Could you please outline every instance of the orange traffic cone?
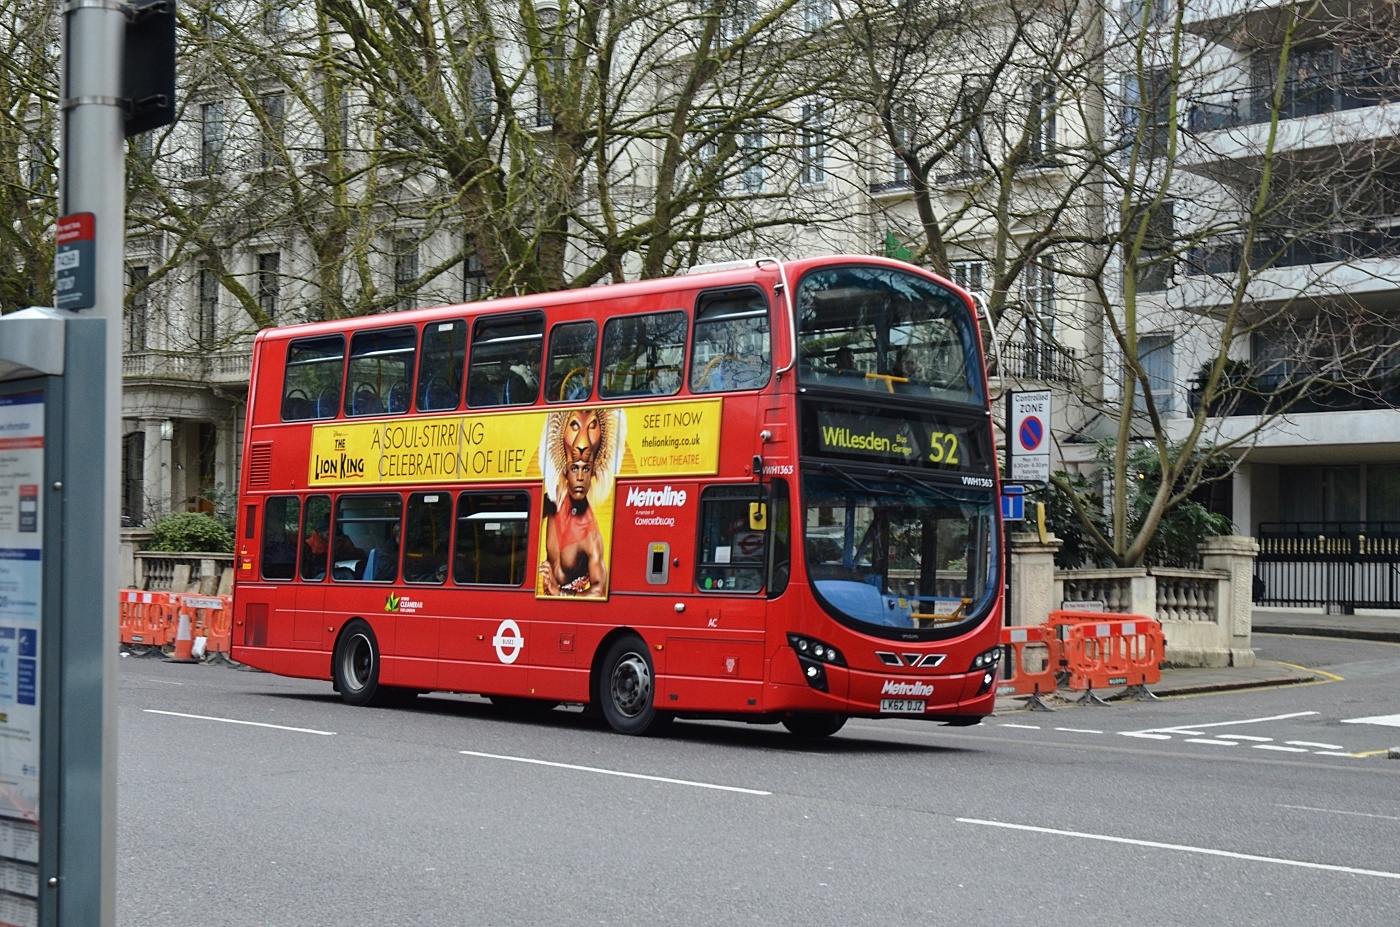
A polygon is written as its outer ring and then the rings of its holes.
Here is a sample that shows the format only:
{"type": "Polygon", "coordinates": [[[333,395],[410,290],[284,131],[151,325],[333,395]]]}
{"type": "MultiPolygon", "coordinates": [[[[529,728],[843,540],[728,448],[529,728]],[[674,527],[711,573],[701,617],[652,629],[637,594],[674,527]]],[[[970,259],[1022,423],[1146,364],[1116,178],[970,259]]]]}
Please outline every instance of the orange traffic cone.
{"type": "Polygon", "coordinates": [[[182,608],[179,613],[178,631],[173,655],[166,658],[166,662],[187,663],[197,663],[201,661],[193,656],[193,643],[190,618],[187,612],[182,608]]]}

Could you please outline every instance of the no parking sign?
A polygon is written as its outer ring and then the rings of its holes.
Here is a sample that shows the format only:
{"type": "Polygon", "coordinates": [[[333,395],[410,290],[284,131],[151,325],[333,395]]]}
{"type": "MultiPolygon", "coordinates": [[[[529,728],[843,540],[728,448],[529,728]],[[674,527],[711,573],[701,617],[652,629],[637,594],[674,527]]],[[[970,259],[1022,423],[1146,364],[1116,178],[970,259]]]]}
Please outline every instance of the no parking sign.
{"type": "Polygon", "coordinates": [[[1007,394],[1008,418],[1006,450],[1008,461],[1008,478],[1013,481],[1048,482],[1050,469],[1050,430],[1052,395],[1050,390],[1012,392],[1007,394]]]}

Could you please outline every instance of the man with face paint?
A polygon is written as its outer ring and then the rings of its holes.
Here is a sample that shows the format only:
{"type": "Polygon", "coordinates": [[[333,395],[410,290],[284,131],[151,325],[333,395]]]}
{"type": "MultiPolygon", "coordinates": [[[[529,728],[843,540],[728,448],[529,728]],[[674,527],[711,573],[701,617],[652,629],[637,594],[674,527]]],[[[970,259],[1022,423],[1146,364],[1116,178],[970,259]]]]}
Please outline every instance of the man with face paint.
{"type": "Polygon", "coordinates": [[[545,544],[546,556],[539,568],[543,594],[553,596],[602,597],[606,595],[608,574],[602,535],[590,504],[590,495],[602,445],[602,424],[597,410],[581,409],[569,413],[560,437],[565,451],[565,466],[560,488],[564,497],[556,501],[546,496],[544,513],[547,519],[545,544]]]}

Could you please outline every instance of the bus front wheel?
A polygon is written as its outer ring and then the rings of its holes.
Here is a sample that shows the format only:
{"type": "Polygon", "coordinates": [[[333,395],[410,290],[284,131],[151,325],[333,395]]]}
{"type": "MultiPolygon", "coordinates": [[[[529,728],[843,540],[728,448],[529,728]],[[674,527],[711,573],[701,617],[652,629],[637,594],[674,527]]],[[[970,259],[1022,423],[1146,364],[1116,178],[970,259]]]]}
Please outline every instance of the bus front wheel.
{"type": "Polygon", "coordinates": [[[615,732],[631,735],[643,734],[657,726],[663,717],[654,706],[655,686],[653,665],[644,641],[634,635],[628,635],[613,642],[604,655],[596,681],[595,701],[607,723],[615,732]]]}
{"type": "Polygon", "coordinates": [[[794,735],[804,738],[820,738],[832,735],[843,727],[847,719],[845,715],[834,713],[819,712],[815,713],[797,713],[783,719],[781,723],[794,735]]]}
{"type": "Polygon", "coordinates": [[[333,682],[343,701],[353,706],[380,705],[388,694],[386,688],[379,685],[380,653],[374,633],[367,622],[357,619],[347,624],[336,644],[332,661],[333,682]]]}

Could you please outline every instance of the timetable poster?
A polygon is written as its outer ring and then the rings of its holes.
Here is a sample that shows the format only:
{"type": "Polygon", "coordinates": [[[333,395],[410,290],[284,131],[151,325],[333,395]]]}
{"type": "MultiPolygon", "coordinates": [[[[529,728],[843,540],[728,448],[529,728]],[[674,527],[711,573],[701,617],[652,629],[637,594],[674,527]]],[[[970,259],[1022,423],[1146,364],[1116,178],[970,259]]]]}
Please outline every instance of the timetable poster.
{"type": "Polygon", "coordinates": [[[40,489],[44,471],[44,400],[41,392],[0,395],[0,926],[37,924],[40,731],[39,667],[43,529],[40,489]]]}

